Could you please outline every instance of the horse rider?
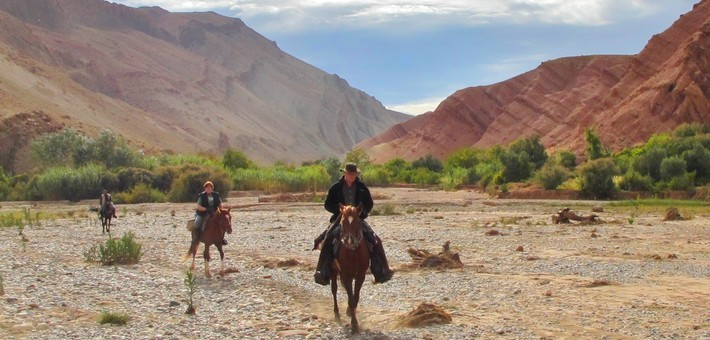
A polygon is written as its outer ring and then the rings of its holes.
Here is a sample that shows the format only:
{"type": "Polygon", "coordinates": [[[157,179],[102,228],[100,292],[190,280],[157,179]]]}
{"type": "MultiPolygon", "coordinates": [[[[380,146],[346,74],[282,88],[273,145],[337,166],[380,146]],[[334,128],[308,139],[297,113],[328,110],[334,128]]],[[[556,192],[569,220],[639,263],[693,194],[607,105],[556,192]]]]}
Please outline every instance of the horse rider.
{"type": "Polygon", "coordinates": [[[316,283],[326,285],[330,283],[331,266],[334,255],[334,243],[340,231],[340,204],[353,206],[364,205],[360,217],[360,224],[364,237],[367,241],[371,259],[370,269],[375,278],[375,283],[385,283],[393,277],[393,271],[389,268],[382,242],[365,220],[373,207],[373,200],[367,186],[359,178],[359,172],[356,163],[348,163],[342,171],[345,175],[330,187],[324,206],[326,210],[332,214],[330,221],[331,225],[314,242],[314,251],[324,239],[314,278],[316,283]]]}
{"type": "Polygon", "coordinates": [[[109,194],[107,189],[103,189],[102,193],[100,197],[100,208],[99,213],[103,216],[106,212],[111,211],[113,211],[113,218],[118,218],[115,214],[115,210],[111,209],[113,206],[112,197],[110,193],[109,194]]]}
{"type": "MultiPolygon", "coordinates": [[[[201,233],[204,229],[204,226],[209,218],[213,213],[222,208],[222,202],[219,193],[213,190],[215,185],[210,181],[208,181],[203,184],[204,191],[198,195],[197,206],[195,216],[194,228],[192,232],[192,246],[196,246],[199,242],[201,233]]],[[[227,245],[227,241],[223,239],[223,245],[227,245]]]]}

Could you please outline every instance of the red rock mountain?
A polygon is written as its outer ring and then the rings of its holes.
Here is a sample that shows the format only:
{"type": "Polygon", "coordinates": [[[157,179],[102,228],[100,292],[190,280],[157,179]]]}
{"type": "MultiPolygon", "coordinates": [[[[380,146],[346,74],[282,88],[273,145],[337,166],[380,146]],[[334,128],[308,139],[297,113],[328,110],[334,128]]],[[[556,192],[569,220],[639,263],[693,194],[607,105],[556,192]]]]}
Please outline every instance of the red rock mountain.
{"type": "Polygon", "coordinates": [[[98,0],[1,0],[0,5],[0,122],[24,112],[43,112],[56,124],[74,127],[93,135],[106,127],[123,135],[138,146],[155,150],[167,149],[180,152],[219,151],[229,146],[243,150],[255,160],[264,163],[280,160],[296,162],[343,154],[364,139],[382,132],[394,124],[404,121],[408,116],[385,109],[376,99],[352,87],[337,75],[328,74],[281,51],[277,46],[245,25],[241,20],[210,13],[171,13],[159,8],[133,8],[98,0]]]}
{"type": "Polygon", "coordinates": [[[598,131],[603,142],[616,149],[644,141],[655,133],[667,131],[684,122],[710,122],[710,0],[703,0],[690,12],[681,16],[668,30],[653,37],[639,54],[631,56],[613,56],[605,55],[563,58],[542,63],[538,68],[497,84],[467,88],[456,92],[441,103],[436,110],[416,117],[394,126],[384,133],[361,143],[357,146],[364,149],[379,163],[394,157],[401,157],[411,160],[427,154],[443,157],[462,147],[486,147],[498,144],[506,144],[518,138],[538,133],[547,147],[553,149],[570,149],[581,154],[585,147],[584,130],[592,126],[598,131]]]}

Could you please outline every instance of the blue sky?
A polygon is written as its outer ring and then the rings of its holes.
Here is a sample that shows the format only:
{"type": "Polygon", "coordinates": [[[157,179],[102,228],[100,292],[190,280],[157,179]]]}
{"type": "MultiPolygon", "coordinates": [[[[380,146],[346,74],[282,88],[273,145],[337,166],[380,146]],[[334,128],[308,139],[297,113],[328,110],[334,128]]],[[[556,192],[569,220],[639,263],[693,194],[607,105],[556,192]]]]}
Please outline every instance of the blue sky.
{"type": "Polygon", "coordinates": [[[698,0],[394,0],[386,1],[360,0],[113,0],[131,6],[159,6],[172,11],[214,11],[227,16],[238,17],[255,30],[277,43],[285,51],[330,73],[338,74],[352,85],[374,96],[390,108],[412,114],[418,114],[434,109],[438,103],[456,90],[470,86],[492,84],[532,69],[544,61],[567,56],[598,54],[637,54],[652,36],[665,30],[682,14],[690,10],[698,0]]]}

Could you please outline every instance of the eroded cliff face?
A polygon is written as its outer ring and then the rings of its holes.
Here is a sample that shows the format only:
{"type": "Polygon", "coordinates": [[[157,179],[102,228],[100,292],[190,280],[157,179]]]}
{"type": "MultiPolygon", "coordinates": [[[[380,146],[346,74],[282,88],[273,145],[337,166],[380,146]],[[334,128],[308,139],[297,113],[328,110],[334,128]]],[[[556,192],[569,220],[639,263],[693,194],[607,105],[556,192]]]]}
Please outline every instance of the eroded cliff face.
{"type": "Polygon", "coordinates": [[[362,140],[382,132],[394,124],[404,121],[408,116],[385,109],[378,100],[352,87],[337,75],[328,74],[281,51],[275,44],[249,28],[240,20],[209,13],[171,13],[159,8],[133,8],[98,0],[5,0],[0,3],[0,116],[5,117],[21,112],[42,111],[60,123],[93,134],[104,128],[112,129],[145,149],[168,149],[179,152],[218,151],[227,146],[241,149],[257,161],[266,163],[278,160],[297,162],[341,155],[362,140]]]}
{"type": "Polygon", "coordinates": [[[360,143],[358,147],[365,148],[379,163],[396,156],[412,160],[427,154],[443,157],[462,147],[474,146],[481,147],[507,143],[524,136],[538,133],[547,147],[554,149],[568,149],[581,153],[585,146],[583,130],[589,127],[597,128],[604,143],[616,149],[644,141],[655,133],[667,131],[684,122],[710,122],[710,1],[703,0],[664,32],[653,37],[640,54],[632,56],[612,56],[606,55],[563,58],[542,63],[538,68],[503,82],[488,86],[472,87],[458,91],[442,102],[436,110],[392,127],[384,133],[360,143]]]}

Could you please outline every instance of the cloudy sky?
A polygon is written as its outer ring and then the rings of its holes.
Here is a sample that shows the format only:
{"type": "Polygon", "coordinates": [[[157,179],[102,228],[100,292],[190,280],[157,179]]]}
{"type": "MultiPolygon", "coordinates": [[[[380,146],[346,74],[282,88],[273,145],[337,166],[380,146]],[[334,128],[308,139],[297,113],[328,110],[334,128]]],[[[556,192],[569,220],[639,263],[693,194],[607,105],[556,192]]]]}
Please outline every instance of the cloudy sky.
{"type": "Polygon", "coordinates": [[[418,114],[434,109],[439,102],[456,90],[469,86],[493,84],[534,68],[544,61],[566,56],[598,54],[634,54],[640,51],[653,34],[661,33],[699,0],[366,0],[113,0],[131,6],[159,6],[172,11],[214,11],[227,16],[239,17],[249,26],[277,43],[285,51],[330,73],[337,73],[352,85],[378,98],[389,108],[412,114],[418,114]]]}

